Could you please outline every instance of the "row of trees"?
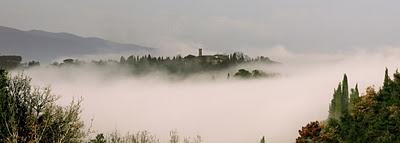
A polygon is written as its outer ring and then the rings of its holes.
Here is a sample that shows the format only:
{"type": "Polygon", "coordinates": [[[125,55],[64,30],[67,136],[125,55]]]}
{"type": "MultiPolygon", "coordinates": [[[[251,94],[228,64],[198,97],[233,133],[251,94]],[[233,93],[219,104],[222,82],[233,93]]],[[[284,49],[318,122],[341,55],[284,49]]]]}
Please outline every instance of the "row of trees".
{"type": "MultiPolygon", "coordinates": [[[[263,63],[265,64],[276,63],[267,57],[260,56],[262,57],[251,58],[242,53],[236,52],[228,55],[220,55],[198,56],[189,55],[185,57],[179,56],[181,55],[170,57],[155,57],[150,55],[140,56],[134,56],[132,55],[126,58],[122,55],[119,61],[113,60],[102,60],[92,61],[92,63],[96,65],[103,66],[112,64],[115,65],[115,64],[120,65],[124,67],[128,67],[133,73],[138,74],[148,73],[154,71],[165,71],[172,74],[186,75],[199,72],[218,70],[228,68],[237,65],[248,63],[263,63]]],[[[86,63],[79,60],[70,59],[66,59],[60,63],[53,63],[52,65],[56,66],[75,65],[81,65],[86,63]]]]}
{"type": "Polygon", "coordinates": [[[20,56],[0,56],[0,68],[7,69],[11,69],[15,68],[19,66],[22,60],[22,57],[20,56]]]}
{"type": "MultiPolygon", "coordinates": [[[[165,57],[161,56],[157,57],[152,56],[149,54],[150,55],[140,56],[136,56],[132,55],[126,58],[123,56],[121,56],[119,63],[124,64],[144,64],[142,63],[149,64],[153,64],[162,63],[168,61],[173,61],[177,62],[188,61],[192,60],[197,57],[196,56],[190,55],[183,57],[180,55],[175,56],[171,57],[165,57]]],[[[220,62],[222,63],[233,64],[238,64],[246,62],[267,62],[267,63],[272,62],[274,62],[267,57],[261,56],[254,58],[252,58],[240,52],[234,52],[236,53],[225,55],[215,55],[201,56],[196,58],[215,56],[218,57],[218,56],[223,57],[224,62],[220,62]]],[[[205,62],[207,61],[202,61],[205,62]]]]}
{"type": "Polygon", "coordinates": [[[21,68],[27,68],[36,66],[40,65],[39,61],[29,61],[25,63],[20,63],[22,62],[22,58],[21,56],[3,55],[4,56],[0,56],[0,68],[5,69],[12,70],[10,69],[21,68]]]}
{"type": "Polygon", "coordinates": [[[199,72],[214,70],[218,70],[241,64],[249,63],[253,62],[268,63],[274,63],[269,58],[265,57],[250,58],[242,53],[236,52],[228,55],[224,55],[202,56],[198,57],[191,55],[184,57],[180,56],[180,55],[172,57],[173,58],[167,57],[152,57],[151,55],[141,56],[130,56],[126,59],[122,56],[120,59],[119,64],[131,66],[134,72],[135,73],[146,73],[150,71],[157,70],[163,70],[169,73],[188,74],[199,72]]]}
{"type": "Polygon", "coordinates": [[[389,143],[400,142],[400,74],[397,70],[393,75],[393,79],[391,79],[388,73],[386,69],[383,85],[376,93],[374,87],[367,87],[365,95],[359,97],[357,86],[349,91],[347,85],[347,77],[345,76],[342,82],[335,91],[330,107],[330,112],[328,119],[322,122],[315,121],[308,124],[299,131],[300,136],[295,141],[299,143],[324,142],[333,143],[341,142],[354,143],[363,143],[367,142],[374,143],[389,143]]]}

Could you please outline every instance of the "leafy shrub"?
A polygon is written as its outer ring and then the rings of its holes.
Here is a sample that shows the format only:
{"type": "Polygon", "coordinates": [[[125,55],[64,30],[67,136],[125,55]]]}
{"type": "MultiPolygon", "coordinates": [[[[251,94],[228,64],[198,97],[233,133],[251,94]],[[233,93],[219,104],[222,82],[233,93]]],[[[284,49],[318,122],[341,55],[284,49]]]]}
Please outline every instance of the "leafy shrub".
{"type": "Polygon", "coordinates": [[[52,142],[66,142],[75,143],[82,142],[85,136],[83,129],[83,123],[78,116],[81,112],[80,107],[80,101],[72,101],[70,105],[66,107],[62,107],[55,104],[58,97],[51,93],[50,88],[38,88],[32,87],[30,83],[31,79],[28,77],[21,74],[13,77],[9,76],[6,71],[0,69],[0,142],[34,142],[38,143],[43,142],[43,143],[52,142]]]}

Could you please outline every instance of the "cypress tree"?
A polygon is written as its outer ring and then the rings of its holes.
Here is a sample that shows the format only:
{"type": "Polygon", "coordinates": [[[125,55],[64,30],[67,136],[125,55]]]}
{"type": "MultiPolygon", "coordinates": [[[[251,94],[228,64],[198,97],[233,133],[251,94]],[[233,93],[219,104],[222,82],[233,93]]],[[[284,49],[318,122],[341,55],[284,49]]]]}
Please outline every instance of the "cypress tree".
{"type": "Polygon", "coordinates": [[[329,117],[327,118],[331,119],[335,119],[335,115],[336,103],[336,89],[334,89],[334,92],[333,97],[330,104],[329,109],[329,117]]]}
{"type": "Polygon", "coordinates": [[[393,75],[394,77],[393,82],[398,85],[400,84],[400,74],[398,70],[398,68],[395,73],[393,75]]]}
{"type": "Polygon", "coordinates": [[[335,89],[334,90],[333,99],[331,101],[329,112],[329,119],[336,119],[336,120],[340,119],[341,115],[341,111],[342,107],[341,104],[342,106],[341,95],[342,94],[341,91],[342,87],[340,81],[339,84],[337,88],[335,89]]]}
{"type": "Polygon", "coordinates": [[[348,81],[347,76],[345,73],[343,79],[342,83],[342,87],[341,102],[341,107],[342,105],[341,110],[342,114],[344,114],[348,113],[349,99],[348,81]]]}
{"type": "Polygon", "coordinates": [[[343,102],[342,97],[342,86],[340,82],[338,86],[338,87],[335,93],[334,92],[335,100],[336,104],[334,114],[335,112],[335,119],[339,120],[342,114],[342,106],[343,108],[342,103],[343,105],[342,100],[343,102]]]}
{"type": "Polygon", "coordinates": [[[134,59],[133,55],[132,55],[128,57],[126,61],[128,64],[134,64],[134,59]]]}
{"type": "Polygon", "coordinates": [[[350,100],[350,102],[352,102],[359,97],[359,95],[358,84],[356,84],[355,88],[351,89],[350,100]]]}
{"type": "MultiPolygon", "coordinates": [[[[341,83],[340,81],[338,86],[334,91],[333,98],[331,101],[331,102],[329,110],[329,119],[336,119],[336,120],[340,121],[340,119],[344,114],[348,114],[349,108],[351,108],[349,104],[349,98],[348,81],[347,76],[345,73],[342,81],[341,83]]],[[[351,96],[357,96],[358,98],[358,87],[356,86],[354,90],[355,94],[351,96]]]]}
{"type": "Polygon", "coordinates": [[[124,56],[121,56],[120,59],[120,64],[125,64],[126,62],[126,60],[124,56]]]}
{"type": "Polygon", "coordinates": [[[355,88],[353,88],[351,89],[350,98],[349,111],[352,111],[354,107],[354,105],[357,99],[359,99],[359,95],[358,84],[356,84],[355,88]]]}
{"type": "Polygon", "coordinates": [[[391,80],[389,75],[388,74],[388,70],[386,67],[384,81],[384,85],[382,86],[387,87],[390,85],[391,80]]]}
{"type": "Polygon", "coordinates": [[[260,142],[261,143],[266,143],[265,138],[264,136],[263,136],[260,142]]]}
{"type": "Polygon", "coordinates": [[[393,84],[393,82],[390,77],[388,73],[388,69],[386,67],[384,81],[383,86],[381,90],[378,92],[381,92],[380,97],[379,95],[380,100],[387,100],[391,98],[391,93],[395,88],[394,89],[392,82],[393,84]]]}

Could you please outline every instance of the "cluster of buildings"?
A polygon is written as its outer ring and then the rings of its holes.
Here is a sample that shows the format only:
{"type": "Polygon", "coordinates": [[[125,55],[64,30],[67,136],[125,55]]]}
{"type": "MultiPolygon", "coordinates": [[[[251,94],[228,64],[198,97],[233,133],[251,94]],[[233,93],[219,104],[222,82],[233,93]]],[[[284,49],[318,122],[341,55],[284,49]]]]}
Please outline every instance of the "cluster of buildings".
{"type": "Polygon", "coordinates": [[[218,64],[223,63],[229,60],[229,56],[227,55],[220,54],[210,55],[203,55],[203,53],[202,49],[199,49],[198,52],[198,56],[190,55],[189,55],[185,57],[184,58],[184,59],[193,60],[197,61],[202,62],[208,63],[214,65],[218,64]]]}

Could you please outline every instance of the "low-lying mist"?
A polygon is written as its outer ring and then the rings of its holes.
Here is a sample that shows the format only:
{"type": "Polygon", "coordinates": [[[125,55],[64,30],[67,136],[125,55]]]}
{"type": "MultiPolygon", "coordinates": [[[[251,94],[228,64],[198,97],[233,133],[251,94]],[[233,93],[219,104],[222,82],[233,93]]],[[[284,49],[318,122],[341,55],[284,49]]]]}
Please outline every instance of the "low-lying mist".
{"type": "Polygon", "coordinates": [[[51,86],[54,93],[61,96],[60,104],[66,105],[74,98],[83,98],[83,112],[82,117],[88,126],[93,119],[93,127],[98,133],[118,131],[122,133],[143,130],[147,130],[158,136],[162,142],[167,142],[170,130],[177,130],[179,135],[184,137],[189,136],[201,135],[206,143],[243,143],[258,142],[262,136],[266,136],[268,142],[293,142],[298,135],[297,131],[308,122],[315,120],[323,120],[327,118],[329,105],[333,91],[345,72],[348,76],[350,88],[358,83],[362,94],[367,86],[375,85],[377,87],[381,86],[384,71],[386,66],[393,73],[400,65],[400,51],[393,48],[379,51],[359,51],[351,53],[336,54],[332,55],[290,53],[283,56],[276,55],[274,59],[284,64],[273,66],[249,66],[248,69],[261,69],[268,71],[280,73],[280,77],[249,80],[228,80],[222,75],[216,80],[207,79],[207,74],[202,74],[180,81],[169,81],[166,74],[160,73],[151,74],[141,77],[132,76],[123,70],[116,70],[92,67],[91,66],[58,68],[44,66],[23,71],[33,78],[33,84],[40,86],[51,86]]]}

